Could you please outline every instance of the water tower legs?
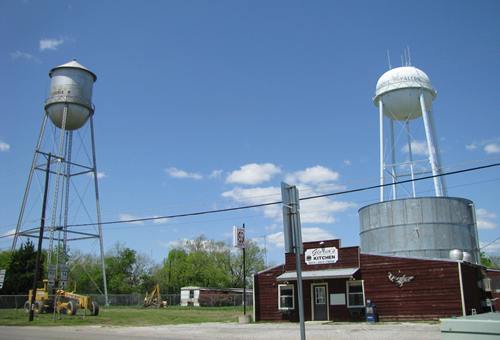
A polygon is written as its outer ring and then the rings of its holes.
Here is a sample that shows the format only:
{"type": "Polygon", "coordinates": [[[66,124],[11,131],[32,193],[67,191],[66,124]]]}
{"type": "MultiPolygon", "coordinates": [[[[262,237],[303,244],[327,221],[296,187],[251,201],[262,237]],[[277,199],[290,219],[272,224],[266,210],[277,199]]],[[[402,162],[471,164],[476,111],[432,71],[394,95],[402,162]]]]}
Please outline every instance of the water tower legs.
{"type": "Polygon", "coordinates": [[[380,202],[384,202],[384,188],[383,186],[385,182],[385,175],[384,152],[384,113],[383,102],[380,98],[378,104],[379,108],[379,133],[380,155],[380,202]]]}
{"type": "MultiPolygon", "coordinates": [[[[39,136],[36,146],[22,202],[15,233],[12,244],[12,250],[16,250],[19,237],[26,238],[38,238],[37,216],[30,216],[33,207],[37,202],[34,194],[37,189],[33,182],[36,171],[41,171],[45,169],[44,162],[48,161],[50,152],[51,163],[56,165],[51,173],[50,186],[53,196],[51,210],[51,219],[46,231],[50,235],[44,235],[43,239],[48,239],[47,250],[47,265],[54,265],[56,273],[52,280],[60,278],[59,283],[68,281],[63,279],[59,265],[65,265],[65,259],[60,259],[60,249],[66,251],[68,242],[98,239],[99,244],[105,303],[109,304],[108,299],[101,215],[99,197],[93,117],[93,112],[89,118],[90,138],[73,138],[73,132],[65,129],[65,113],[63,116],[61,128],[57,128],[59,136],[52,136],[46,129],[49,114],[44,114],[39,136]],[[77,226],[68,227],[69,210],[78,212],[78,209],[72,209],[70,202],[70,191],[77,194],[81,204],[85,205],[76,189],[74,179],[91,174],[95,191],[95,214],[96,222],[92,221],[89,225],[96,224],[96,232],[79,231],[77,226]],[[91,143],[91,154],[86,158],[72,160],[73,156],[78,156],[78,152],[72,156],[73,151],[77,151],[91,143]],[[27,216],[36,218],[31,222],[26,222],[27,216]],[[26,223],[32,223],[34,227],[28,227],[26,223]]],[[[89,197],[88,203],[94,199],[89,197]]],[[[63,112],[67,113],[66,107],[63,112]]],[[[90,217],[89,212],[85,212],[90,217]]]]}
{"type": "Polygon", "coordinates": [[[26,206],[33,177],[34,171],[37,165],[38,155],[39,155],[41,146],[45,132],[45,129],[48,117],[45,113],[43,118],[38,140],[36,145],[34,154],[29,174],[27,183],[25,189],[22,202],[15,233],[13,240],[12,246],[11,250],[14,251],[16,248],[20,230],[22,225],[24,215],[26,206]]]}
{"type": "MultiPolygon", "coordinates": [[[[434,130],[431,113],[427,111],[425,103],[424,94],[421,90],[420,97],[420,103],[424,125],[430,162],[433,176],[439,176],[441,173],[438,154],[439,154],[437,145],[434,134],[434,130]]],[[[444,184],[442,181],[442,177],[434,177],[433,180],[434,184],[435,194],[438,197],[444,196],[444,184]]]]}
{"type": "Polygon", "coordinates": [[[109,307],[109,303],[107,291],[107,282],[105,265],[104,252],[103,240],[102,233],[101,214],[99,197],[98,182],[98,176],[96,162],[96,154],[94,133],[93,114],[90,117],[91,142],[92,150],[93,172],[94,182],[96,203],[96,207],[98,230],[101,262],[103,279],[105,299],[105,305],[109,307]]]}

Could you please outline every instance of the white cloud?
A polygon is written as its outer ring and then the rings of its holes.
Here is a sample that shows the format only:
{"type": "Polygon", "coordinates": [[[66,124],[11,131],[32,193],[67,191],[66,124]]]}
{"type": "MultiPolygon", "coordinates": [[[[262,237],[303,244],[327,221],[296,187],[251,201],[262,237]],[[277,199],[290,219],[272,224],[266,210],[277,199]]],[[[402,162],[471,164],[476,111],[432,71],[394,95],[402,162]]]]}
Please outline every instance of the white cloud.
{"type": "Polygon", "coordinates": [[[22,60],[31,61],[39,63],[41,61],[33,55],[29,53],[16,50],[15,52],[11,52],[10,55],[12,60],[22,60]]]}
{"type": "MultiPolygon", "coordinates": [[[[301,228],[302,234],[302,242],[318,241],[319,240],[334,239],[337,237],[328,231],[322,228],[316,227],[311,227],[309,228],[301,228]]],[[[277,247],[284,247],[284,233],[282,231],[268,235],[267,235],[266,239],[268,243],[277,247]]]]}
{"type": "Polygon", "coordinates": [[[284,247],[284,234],[281,230],[281,232],[274,233],[269,235],[267,235],[266,239],[269,244],[279,247],[284,247]]]}
{"type": "MultiPolygon", "coordinates": [[[[411,142],[411,147],[412,153],[413,155],[428,156],[428,149],[426,141],[419,141],[415,140],[411,142]]],[[[409,153],[409,149],[407,144],[400,150],[405,153],[409,153]]]]}
{"type": "Polygon", "coordinates": [[[318,241],[320,240],[335,239],[336,237],[328,231],[324,229],[317,227],[313,227],[311,228],[302,228],[302,238],[303,242],[318,241]]]}
{"type": "Polygon", "coordinates": [[[488,254],[495,255],[499,255],[500,253],[500,240],[498,240],[495,242],[490,244],[491,241],[487,242],[480,242],[480,246],[482,252],[483,251],[488,254]],[[486,249],[482,247],[486,246],[487,245],[486,249]]]}
{"type": "MultiPolygon", "coordinates": [[[[97,179],[102,179],[108,176],[103,172],[99,172],[98,170],[97,175],[97,179]]],[[[94,173],[92,172],[88,173],[87,175],[93,178],[94,177],[94,173]]]]}
{"type": "MultiPolygon", "coordinates": [[[[121,221],[126,221],[131,220],[138,219],[140,218],[131,214],[125,213],[123,213],[119,215],[120,222],[121,221]]],[[[132,222],[124,222],[127,223],[139,225],[143,225],[145,223],[142,221],[136,221],[132,222]]]]}
{"type": "Polygon", "coordinates": [[[178,169],[174,167],[172,167],[165,169],[165,171],[170,177],[176,178],[180,178],[184,179],[185,178],[199,180],[203,178],[203,176],[197,173],[190,173],[183,170],[178,169]]]}
{"type": "MultiPolygon", "coordinates": [[[[326,197],[301,201],[300,205],[301,223],[331,223],[335,222],[334,213],[338,213],[357,206],[353,202],[335,201],[326,197]]],[[[248,204],[256,204],[279,201],[281,200],[281,190],[277,187],[259,187],[246,189],[238,188],[222,193],[222,197],[231,198],[239,203],[248,204]]],[[[278,221],[282,221],[282,208],[280,204],[267,206],[262,208],[265,216],[278,221]]],[[[301,188],[298,189],[300,193],[301,188]]]]}
{"type": "Polygon", "coordinates": [[[9,146],[11,145],[2,141],[0,141],[0,152],[5,152],[9,151],[11,146],[9,146]]]}
{"type": "Polygon", "coordinates": [[[41,39],[39,42],[39,47],[40,51],[49,50],[55,50],[61,45],[64,43],[64,39],[60,39],[48,38],[46,39],[41,39]]]}
{"type": "Polygon", "coordinates": [[[496,153],[500,153],[500,144],[496,143],[489,143],[484,146],[484,151],[489,154],[496,153]]]}
{"type": "MultiPolygon", "coordinates": [[[[281,189],[278,187],[257,187],[255,188],[244,189],[242,188],[235,188],[232,190],[221,193],[224,198],[230,198],[240,203],[247,204],[259,204],[263,203],[281,201],[281,189]]],[[[274,219],[280,219],[282,214],[281,205],[277,204],[268,206],[262,208],[266,217],[274,219]]]]}
{"type": "Polygon", "coordinates": [[[213,170],[208,177],[212,179],[219,178],[222,176],[223,172],[223,170],[219,170],[219,169],[217,170],[213,170]]]}
{"type": "Polygon", "coordinates": [[[483,208],[480,208],[476,210],[477,225],[478,229],[494,229],[498,226],[497,225],[495,221],[497,217],[495,213],[489,211],[483,208]]]}
{"type": "Polygon", "coordinates": [[[162,245],[165,247],[170,249],[175,248],[182,248],[185,243],[187,240],[188,239],[185,239],[181,240],[177,240],[166,242],[162,242],[162,245]]]}
{"type": "Polygon", "coordinates": [[[275,165],[271,163],[258,164],[256,163],[252,163],[241,166],[239,170],[236,170],[230,173],[226,179],[226,183],[231,183],[252,185],[256,185],[265,182],[269,181],[274,175],[281,173],[281,169],[275,165]]]}
{"type": "Polygon", "coordinates": [[[473,150],[477,149],[477,145],[473,143],[469,144],[468,144],[465,146],[466,150],[473,150]]]}
{"type": "Polygon", "coordinates": [[[352,165],[352,161],[350,160],[344,160],[343,163],[344,165],[348,166],[352,165]]]}
{"type": "Polygon", "coordinates": [[[308,184],[315,184],[333,181],[337,181],[339,177],[339,173],[322,166],[318,165],[313,167],[307,168],[304,170],[295,172],[287,175],[285,181],[290,184],[294,184],[298,182],[308,184]]]}
{"type": "Polygon", "coordinates": [[[156,219],[152,220],[154,224],[163,224],[167,223],[169,219],[167,218],[157,218],[160,216],[152,216],[156,219]]]}
{"type": "Polygon", "coordinates": [[[343,212],[350,208],[356,207],[356,204],[351,202],[337,201],[332,200],[326,197],[322,197],[314,199],[302,201],[300,203],[300,216],[302,223],[334,223],[336,220],[334,214],[338,213],[343,212]]]}
{"type": "Polygon", "coordinates": [[[14,229],[11,229],[2,234],[1,233],[1,237],[4,237],[8,239],[14,238],[13,237],[16,231],[15,227],[14,229]]]}

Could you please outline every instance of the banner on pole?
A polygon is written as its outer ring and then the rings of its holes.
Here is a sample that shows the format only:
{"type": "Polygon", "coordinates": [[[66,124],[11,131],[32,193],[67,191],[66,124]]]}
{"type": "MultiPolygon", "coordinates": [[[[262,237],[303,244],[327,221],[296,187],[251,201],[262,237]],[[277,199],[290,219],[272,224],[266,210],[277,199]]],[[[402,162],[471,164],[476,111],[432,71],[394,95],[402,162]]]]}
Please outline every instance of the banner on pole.
{"type": "Polygon", "coordinates": [[[233,227],[233,247],[240,248],[245,248],[245,229],[234,226],[233,227]]]}

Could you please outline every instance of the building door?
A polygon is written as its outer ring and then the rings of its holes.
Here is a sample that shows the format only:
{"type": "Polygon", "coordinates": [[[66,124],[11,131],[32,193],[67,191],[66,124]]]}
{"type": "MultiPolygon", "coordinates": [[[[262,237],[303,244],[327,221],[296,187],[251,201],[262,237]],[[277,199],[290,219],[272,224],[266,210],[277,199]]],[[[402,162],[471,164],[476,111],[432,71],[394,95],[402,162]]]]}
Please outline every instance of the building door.
{"type": "Polygon", "coordinates": [[[314,320],[328,320],[328,315],[327,310],[328,306],[327,301],[327,287],[325,283],[320,285],[313,285],[313,316],[314,320]]]}

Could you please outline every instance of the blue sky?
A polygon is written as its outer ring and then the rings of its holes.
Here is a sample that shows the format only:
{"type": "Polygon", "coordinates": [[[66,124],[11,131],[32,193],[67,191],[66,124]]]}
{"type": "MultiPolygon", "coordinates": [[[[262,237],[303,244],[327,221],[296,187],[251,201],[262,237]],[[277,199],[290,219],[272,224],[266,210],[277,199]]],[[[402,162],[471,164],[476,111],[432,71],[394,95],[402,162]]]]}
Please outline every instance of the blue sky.
{"type": "MultiPolygon", "coordinates": [[[[393,67],[400,66],[404,48],[410,46],[412,64],[427,73],[438,92],[433,109],[445,170],[453,170],[500,161],[500,147],[498,77],[500,73],[500,4],[496,1],[456,2],[353,1],[349,2],[317,1],[25,1],[2,1],[0,5],[0,91],[3,100],[0,130],[0,233],[5,234],[15,226],[49,87],[49,70],[74,58],[97,74],[94,90],[96,141],[103,221],[176,214],[280,200],[279,185],[283,179],[299,186],[301,196],[378,184],[378,112],[372,101],[377,79],[388,70],[387,50],[393,67]]],[[[164,221],[104,226],[105,249],[119,241],[160,261],[177,242],[203,234],[212,239],[230,241],[232,225],[246,223],[249,236],[268,248],[268,262],[283,262],[281,211],[276,207],[164,221]]],[[[344,245],[359,245],[358,208],[378,200],[378,190],[320,200],[302,206],[304,240],[340,237],[344,245]]],[[[472,199],[478,208],[479,232],[483,244],[500,236],[499,168],[447,178],[449,195],[472,199]]],[[[429,183],[416,185],[420,195],[429,195],[429,183]]],[[[96,244],[78,245],[73,247],[95,252],[96,244]]],[[[494,254],[500,252],[500,241],[487,249],[494,254]]],[[[0,239],[0,248],[9,248],[10,239],[0,239]]]]}

